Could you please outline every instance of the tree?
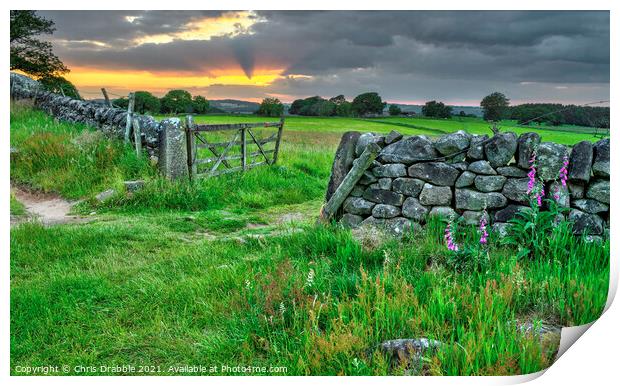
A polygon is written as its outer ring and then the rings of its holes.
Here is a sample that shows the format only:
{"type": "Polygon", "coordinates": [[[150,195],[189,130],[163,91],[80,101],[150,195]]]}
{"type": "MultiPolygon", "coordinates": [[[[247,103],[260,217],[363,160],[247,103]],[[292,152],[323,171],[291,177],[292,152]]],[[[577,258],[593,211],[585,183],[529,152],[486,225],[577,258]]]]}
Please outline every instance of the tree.
{"type": "Polygon", "coordinates": [[[192,108],[192,98],[190,93],[184,90],[170,90],[161,100],[161,111],[164,113],[170,113],[175,114],[183,112],[191,112],[192,108]]]}
{"type": "Polygon", "coordinates": [[[192,102],[193,112],[199,114],[204,114],[208,112],[209,110],[209,103],[207,99],[204,97],[199,95],[194,97],[192,102]]]}
{"type": "Polygon", "coordinates": [[[353,113],[359,116],[362,116],[370,114],[382,114],[384,108],[386,104],[376,92],[367,92],[359,95],[355,97],[352,103],[352,107],[353,113]]]}
{"type": "Polygon", "coordinates": [[[503,93],[495,92],[485,97],[484,97],[480,104],[484,111],[484,119],[490,121],[497,121],[505,118],[508,111],[509,100],[503,93]]]}
{"type": "Polygon", "coordinates": [[[389,106],[389,114],[392,116],[397,116],[401,114],[402,112],[401,108],[398,106],[394,104],[393,104],[389,106]]]}
{"type": "Polygon", "coordinates": [[[450,106],[446,106],[443,102],[438,102],[434,100],[425,103],[425,104],[422,108],[422,114],[427,117],[442,118],[450,118],[452,113],[452,109],[450,106]]]}
{"type": "Polygon", "coordinates": [[[348,117],[352,116],[353,112],[352,111],[352,103],[347,101],[344,102],[336,105],[335,115],[343,117],[348,117]]]}
{"type": "Polygon", "coordinates": [[[39,78],[57,76],[68,72],[69,70],[53,52],[51,43],[38,40],[34,37],[41,34],[52,34],[55,29],[53,21],[37,16],[35,11],[12,11],[10,13],[10,70],[19,70],[39,78]]]}
{"type": "Polygon", "coordinates": [[[149,113],[156,114],[160,113],[161,108],[161,104],[160,100],[149,92],[145,91],[136,91],[134,94],[135,100],[134,109],[137,113],[142,114],[149,113]]]}
{"type": "Polygon", "coordinates": [[[270,117],[280,117],[283,113],[284,107],[280,100],[276,98],[264,98],[256,114],[258,115],[270,117]]]}
{"type": "Polygon", "coordinates": [[[75,86],[68,80],[61,76],[54,76],[50,75],[39,78],[39,81],[45,90],[59,94],[76,99],[82,99],[75,86]]]}

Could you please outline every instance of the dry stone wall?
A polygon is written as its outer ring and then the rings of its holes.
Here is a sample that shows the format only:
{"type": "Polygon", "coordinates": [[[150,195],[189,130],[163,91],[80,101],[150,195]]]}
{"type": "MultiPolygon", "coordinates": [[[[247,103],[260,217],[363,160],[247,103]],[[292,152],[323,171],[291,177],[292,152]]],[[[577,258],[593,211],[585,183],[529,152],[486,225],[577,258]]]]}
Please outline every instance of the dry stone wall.
{"type": "Polygon", "coordinates": [[[547,198],[555,200],[559,205],[570,208],[568,218],[573,221],[575,234],[603,235],[609,227],[610,186],[609,138],[595,143],[584,141],[570,147],[552,142],[542,142],[538,133],[526,133],[519,136],[511,132],[498,133],[491,137],[484,135],[470,135],[462,130],[433,140],[425,136],[404,136],[394,131],[387,135],[345,133],[338,149],[332,170],[332,177],[327,194],[327,201],[355,160],[371,142],[383,147],[377,158],[365,172],[344,202],[338,216],[340,223],[350,227],[366,225],[383,227],[396,235],[423,224],[430,215],[458,219],[467,224],[478,224],[485,211],[496,232],[504,233],[510,220],[519,211],[529,207],[528,174],[532,152],[536,149],[537,177],[543,181],[547,198]],[[569,161],[567,186],[563,187],[558,178],[566,156],[569,161]]]}

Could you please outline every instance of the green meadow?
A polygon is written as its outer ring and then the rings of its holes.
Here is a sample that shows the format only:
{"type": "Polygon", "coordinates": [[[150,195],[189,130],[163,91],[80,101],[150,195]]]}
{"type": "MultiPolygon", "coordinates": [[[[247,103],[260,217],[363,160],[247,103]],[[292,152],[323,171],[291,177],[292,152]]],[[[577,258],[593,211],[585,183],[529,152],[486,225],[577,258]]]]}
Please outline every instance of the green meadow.
{"type": "MultiPolygon", "coordinates": [[[[171,182],[160,178],[146,156],[139,157],[121,142],[102,137],[90,127],[60,122],[27,107],[11,106],[11,146],[18,150],[11,158],[11,185],[80,201],[73,210],[87,221],[45,227],[31,220],[12,227],[10,243],[10,328],[11,374],[16,375],[15,366],[69,365],[69,374],[77,374],[75,367],[131,364],[144,370],[134,375],[175,374],[180,365],[218,366],[213,375],[231,375],[219,366],[263,366],[278,370],[264,375],[511,375],[537,372],[551,365],[559,342],[524,333],[517,327],[524,323],[572,326],[596,321],[605,306],[609,277],[609,241],[591,243],[571,236],[570,225],[554,227],[540,255],[517,259],[517,249],[492,236],[484,263],[471,269],[456,264],[443,242],[444,223],[431,219],[423,231],[408,234],[402,242],[391,240],[360,241],[351,231],[334,224],[317,224],[335,150],[342,133],[351,130],[436,135],[462,129],[472,133],[491,133],[486,123],[474,119],[434,120],[419,118],[385,118],[371,119],[287,117],[278,165],[192,182],[171,182]],[[396,362],[378,348],[380,343],[391,339],[425,337],[443,342],[440,348],[427,354],[414,364],[396,362]],[[125,192],[122,181],[145,179],[145,188],[134,193],[125,192]],[[102,204],[93,196],[111,186],[118,192],[102,204]]],[[[544,140],[573,144],[582,140],[596,140],[588,130],[544,128],[538,131],[544,140]]],[[[229,123],[267,120],[252,116],[198,116],[197,123],[229,123]]],[[[457,237],[475,243],[474,230],[462,228],[457,237]]],[[[25,209],[11,196],[11,213],[19,217],[25,209]]],[[[528,130],[507,122],[500,128],[520,132],[528,130]]]]}

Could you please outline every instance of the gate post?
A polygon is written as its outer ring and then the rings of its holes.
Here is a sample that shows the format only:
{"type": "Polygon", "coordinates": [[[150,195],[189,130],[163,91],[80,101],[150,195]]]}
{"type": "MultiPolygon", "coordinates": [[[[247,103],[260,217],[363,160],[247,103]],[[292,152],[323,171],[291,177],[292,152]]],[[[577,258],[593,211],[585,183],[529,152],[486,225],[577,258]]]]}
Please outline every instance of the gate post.
{"type": "Polygon", "coordinates": [[[166,178],[174,180],[188,177],[188,159],[186,138],[186,134],[179,118],[168,118],[160,122],[159,160],[159,167],[161,172],[166,178]]]}
{"type": "Polygon", "coordinates": [[[196,162],[197,153],[197,149],[195,145],[195,137],[192,128],[194,127],[193,116],[187,114],[185,124],[185,129],[187,152],[187,161],[188,169],[190,180],[195,180],[197,175],[197,166],[196,162]]]}

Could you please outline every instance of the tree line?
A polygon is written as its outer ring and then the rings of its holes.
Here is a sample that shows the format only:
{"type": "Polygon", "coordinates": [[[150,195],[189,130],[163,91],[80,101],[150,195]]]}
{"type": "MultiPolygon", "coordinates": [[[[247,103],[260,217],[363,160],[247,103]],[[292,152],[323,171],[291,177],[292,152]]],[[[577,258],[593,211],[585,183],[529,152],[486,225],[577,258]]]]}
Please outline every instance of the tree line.
{"type": "MultiPolygon", "coordinates": [[[[187,113],[204,114],[210,112],[210,108],[209,101],[204,97],[199,95],[193,96],[187,91],[178,89],[170,91],[161,98],[159,98],[147,91],[136,91],[134,94],[134,111],[143,114],[147,113],[154,114],[172,114],[187,113]]],[[[123,97],[118,99],[113,100],[113,104],[118,107],[127,108],[128,104],[128,98],[123,97]]]]}

